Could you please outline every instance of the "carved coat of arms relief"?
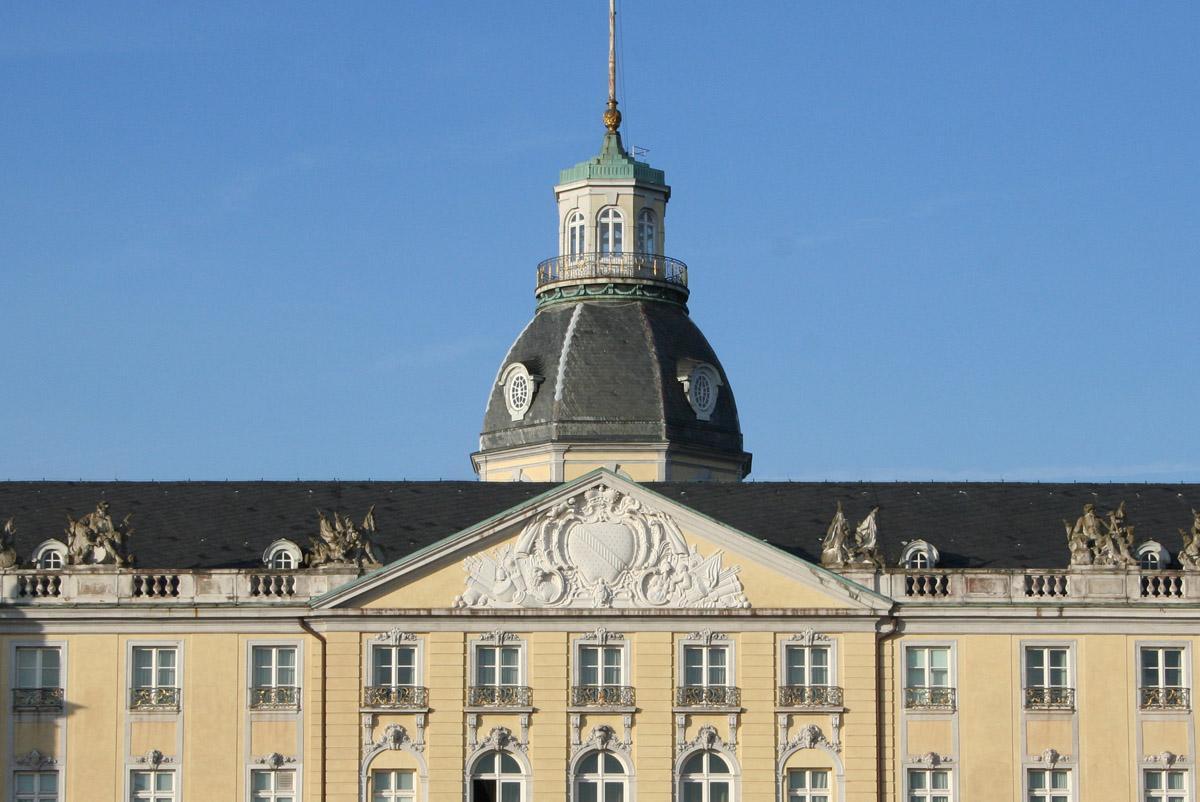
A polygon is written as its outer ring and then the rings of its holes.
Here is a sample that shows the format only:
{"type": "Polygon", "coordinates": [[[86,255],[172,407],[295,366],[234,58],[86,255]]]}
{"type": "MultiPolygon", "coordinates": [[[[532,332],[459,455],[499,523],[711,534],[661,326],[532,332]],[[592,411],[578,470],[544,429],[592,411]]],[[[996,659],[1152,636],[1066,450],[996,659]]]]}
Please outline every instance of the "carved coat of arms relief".
{"type": "Polygon", "coordinates": [[[666,514],[646,508],[637,499],[600,485],[551,508],[525,527],[514,544],[503,546],[489,554],[473,555],[463,562],[468,576],[463,594],[456,599],[456,606],[502,608],[744,608],[749,606],[738,577],[739,566],[724,567],[720,550],[704,558],[688,545],[677,525],[666,514]]]}

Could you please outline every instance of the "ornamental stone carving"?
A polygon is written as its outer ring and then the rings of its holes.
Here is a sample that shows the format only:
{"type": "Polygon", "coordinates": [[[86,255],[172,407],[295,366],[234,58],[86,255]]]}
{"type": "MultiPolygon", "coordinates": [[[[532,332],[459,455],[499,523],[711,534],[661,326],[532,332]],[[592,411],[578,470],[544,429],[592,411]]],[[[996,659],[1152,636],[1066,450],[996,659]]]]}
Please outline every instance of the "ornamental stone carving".
{"type": "Polygon", "coordinates": [[[819,726],[811,724],[800,729],[792,739],[779,743],[778,751],[780,755],[798,749],[808,749],[823,748],[833,750],[834,747],[824,734],[819,726]]]}
{"type": "Polygon", "coordinates": [[[811,646],[819,642],[829,642],[830,638],[826,635],[819,633],[812,629],[806,629],[789,636],[787,640],[794,643],[805,646],[811,646]]]}
{"type": "Polygon", "coordinates": [[[413,740],[403,725],[393,723],[385,727],[379,741],[374,744],[381,749],[394,750],[405,749],[409,750],[420,751],[424,750],[424,744],[413,740]]]}
{"type": "Polygon", "coordinates": [[[1064,521],[1067,531],[1068,544],[1072,566],[1087,566],[1124,567],[1136,565],[1137,561],[1131,553],[1134,540],[1134,527],[1125,523],[1125,503],[1123,500],[1116,509],[1109,512],[1103,521],[1097,514],[1093,503],[1085,504],[1082,513],[1073,526],[1064,521]]]}
{"type": "Polygon", "coordinates": [[[318,538],[310,538],[310,547],[305,556],[305,564],[310,567],[332,565],[379,566],[379,561],[375,554],[373,545],[367,534],[375,532],[376,528],[372,504],[360,525],[356,526],[349,515],[335,512],[328,518],[322,510],[317,510],[319,534],[318,538]]]}
{"type": "Polygon", "coordinates": [[[53,767],[58,765],[58,760],[52,756],[44,754],[37,749],[33,749],[24,755],[19,757],[14,762],[21,767],[37,770],[53,767]]]}
{"type": "Polygon", "coordinates": [[[255,759],[255,764],[265,765],[277,769],[287,764],[296,762],[294,757],[285,756],[278,752],[274,752],[267,755],[259,757],[255,759]]]}
{"type": "Polygon", "coordinates": [[[395,627],[383,633],[380,633],[371,638],[372,643],[379,643],[387,645],[398,645],[404,642],[414,642],[418,639],[416,634],[402,630],[400,627],[395,627]]]}
{"type": "Polygon", "coordinates": [[[1183,547],[1178,556],[1178,560],[1183,568],[1191,570],[1200,569],[1200,511],[1192,509],[1193,519],[1191,531],[1181,529],[1179,530],[1183,543],[1183,547]]]}
{"type": "Polygon", "coordinates": [[[691,741],[677,743],[677,753],[681,754],[698,749],[711,750],[715,749],[728,751],[729,746],[721,737],[715,726],[705,725],[699,728],[696,735],[691,741]]]}
{"type": "Polygon", "coordinates": [[[478,742],[477,749],[484,751],[492,750],[509,751],[517,751],[526,752],[527,744],[512,733],[508,728],[501,726],[492,728],[484,739],[478,742]]]}
{"type": "Polygon", "coordinates": [[[677,525],[666,514],[644,507],[637,499],[601,485],[551,508],[525,527],[514,546],[505,545],[490,554],[469,556],[463,563],[468,576],[463,594],[456,599],[456,606],[471,608],[634,608],[657,607],[696,608],[745,608],[749,605],[737,576],[740,566],[724,567],[720,550],[705,558],[689,547],[677,525]]]}
{"type": "Polygon", "coordinates": [[[127,545],[133,531],[129,523],[132,513],[126,515],[119,523],[114,521],[109,513],[110,503],[101,499],[93,511],[76,520],[67,515],[66,539],[68,551],[67,556],[70,565],[112,564],[121,567],[133,563],[133,555],[127,553],[127,545]]]}
{"type": "Polygon", "coordinates": [[[622,633],[611,632],[602,626],[591,632],[584,634],[581,638],[582,641],[593,642],[603,645],[612,642],[623,641],[625,637],[622,633]]]}
{"type": "Polygon", "coordinates": [[[16,526],[13,518],[8,518],[0,529],[0,570],[16,567],[17,563],[17,555],[15,545],[16,526]]]}
{"type": "Polygon", "coordinates": [[[880,508],[874,507],[863,521],[857,527],[852,535],[840,501],[838,501],[836,511],[822,543],[821,560],[823,566],[829,568],[865,567],[872,568],[883,568],[883,560],[878,548],[878,533],[877,514],[880,508]]]}
{"type": "Polygon", "coordinates": [[[582,752],[596,750],[607,752],[619,752],[627,754],[632,746],[627,741],[621,740],[613,727],[606,725],[601,725],[593,727],[588,738],[578,743],[573,749],[573,756],[582,752]]]}

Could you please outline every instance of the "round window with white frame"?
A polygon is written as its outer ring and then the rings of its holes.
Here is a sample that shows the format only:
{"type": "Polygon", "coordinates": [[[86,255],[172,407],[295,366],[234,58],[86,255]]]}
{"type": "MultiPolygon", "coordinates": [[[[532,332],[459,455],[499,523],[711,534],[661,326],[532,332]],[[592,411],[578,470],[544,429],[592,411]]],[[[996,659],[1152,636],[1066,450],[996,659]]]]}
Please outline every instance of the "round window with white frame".
{"type": "Polygon", "coordinates": [[[1143,570],[1157,571],[1166,569],[1171,563],[1171,553],[1156,541],[1147,541],[1139,546],[1137,550],[1137,556],[1139,567],[1143,570]]]}
{"type": "Polygon", "coordinates": [[[714,366],[707,363],[699,363],[693,365],[686,375],[680,377],[689,404],[692,408],[698,420],[708,421],[715,410],[720,389],[723,384],[719,373],[714,366]]]}
{"type": "Polygon", "coordinates": [[[936,567],[940,559],[940,555],[937,549],[926,541],[918,539],[908,543],[903,550],[901,558],[901,564],[904,568],[915,571],[928,570],[936,567]]]}
{"type": "Polygon", "coordinates": [[[524,802],[526,796],[525,779],[521,766],[512,755],[501,751],[493,751],[484,754],[476,760],[471,773],[470,797],[469,802],[524,802]]]}
{"type": "Polygon", "coordinates": [[[294,570],[300,568],[303,558],[302,551],[295,543],[287,539],[278,539],[268,546],[263,555],[263,563],[268,569],[277,570],[294,570]]]}
{"type": "Polygon", "coordinates": [[[620,759],[608,752],[595,751],[583,756],[576,769],[574,802],[625,802],[628,798],[626,769],[620,759]]]}
{"type": "Polygon", "coordinates": [[[695,752],[684,764],[680,773],[680,789],[682,802],[731,802],[733,798],[733,777],[728,763],[723,756],[714,751],[703,750],[695,752]]]}
{"type": "Polygon", "coordinates": [[[32,560],[34,567],[45,570],[60,570],[67,566],[67,546],[59,540],[52,539],[44,542],[35,549],[32,555],[32,560]]]}
{"type": "Polygon", "coordinates": [[[523,419],[531,407],[541,377],[531,374],[522,363],[514,363],[507,366],[500,376],[500,383],[506,407],[513,421],[519,421],[523,419]]]}

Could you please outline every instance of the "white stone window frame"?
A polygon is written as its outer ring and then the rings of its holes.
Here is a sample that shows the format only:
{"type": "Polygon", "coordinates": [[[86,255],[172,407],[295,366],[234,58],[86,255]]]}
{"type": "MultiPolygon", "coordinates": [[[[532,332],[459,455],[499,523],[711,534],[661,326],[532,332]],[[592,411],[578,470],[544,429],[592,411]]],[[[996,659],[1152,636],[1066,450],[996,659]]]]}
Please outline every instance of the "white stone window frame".
{"type": "Polygon", "coordinates": [[[506,409],[510,415],[511,421],[515,422],[522,421],[530,410],[542,380],[541,376],[531,373],[525,365],[519,362],[513,362],[506,366],[500,375],[498,382],[504,401],[506,409]],[[526,401],[518,406],[512,402],[511,383],[519,377],[526,383],[527,389],[526,401]]]}
{"type": "MultiPolygon", "coordinates": [[[[618,747],[611,747],[606,749],[596,748],[580,749],[569,761],[567,776],[568,788],[568,801],[573,802],[579,802],[579,781],[578,770],[579,766],[586,757],[593,754],[601,755],[601,762],[604,755],[611,755],[621,763],[625,771],[623,776],[624,784],[623,802],[635,802],[637,785],[635,768],[631,752],[627,749],[618,747]]],[[[597,796],[598,802],[604,802],[603,796],[597,796]]]]}
{"type": "Polygon", "coordinates": [[[68,566],[68,549],[65,543],[57,539],[47,539],[38,545],[32,552],[31,556],[33,567],[42,570],[62,570],[68,566]],[[48,566],[44,564],[49,553],[57,554],[60,564],[56,566],[48,566]]]}
{"type": "Polygon", "coordinates": [[[285,538],[281,538],[272,542],[263,553],[263,563],[266,568],[273,570],[298,570],[303,564],[303,553],[300,547],[294,542],[285,538]],[[292,558],[293,564],[291,568],[278,568],[274,565],[276,556],[282,553],[286,554],[292,558]]]}
{"type": "MultiPolygon", "coordinates": [[[[622,676],[619,685],[626,686],[632,686],[631,648],[628,641],[624,639],[623,635],[617,638],[610,636],[603,639],[598,638],[593,635],[584,635],[571,639],[572,675],[572,683],[577,686],[583,686],[582,669],[582,652],[585,647],[602,648],[618,648],[621,653],[621,668],[622,676]]],[[[602,681],[599,685],[607,685],[602,681]]]]}
{"type": "MultiPolygon", "coordinates": [[[[528,644],[526,638],[509,633],[499,633],[500,637],[495,637],[496,633],[481,634],[468,639],[468,674],[466,683],[469,688],[479,686],[478,677],[478,655],[480,647],[515,647],[519,649],[518,670],[518,681],[511,685],[500,685],[499,662],[497,662],[497,683],[486,687],[529,687],[528,658],[528,644]]],[[[515,713],[532,712],[532,707],[518,707],[498,708],[504,712],[515,713]]],[[[497,708],[490,708],[486,710],[494,712],[497,708]]]]}
{"type": "Polygon", "coordinates": [[[1157,541],[1151,540],[1143,543],[1137,548],[1135,555],[1141,570],[1162,571],[1170,569],[1172,557],[1171,553],[1157,541]],[[1158,560],[1157,566],[1148,568],[1142,565],[1143,558],[1150,554],[1156,556],[1158,560]]]}
{"type": "Polygon", "coordinates": [[[684,800],[683,785],[686,777],[690,777],[695,775],[685,775],[682,770],[691,757],[699,753],[707,752],[718,755],[723,758],[729,768],[729,774],[723,775],[715,775],[710,772],[702,776],[719,780],[724,777],[728,777],[730,782],[729,802],[741,802],[741,788],[742,772],[740,762],[731,748],[723,740],[719,740],[715,743],[707,746],[698,746],[684,750],[676,758],[673,769],[673,783],[676,800],[684,800]]]}
{"type": "Polygon", "coordinates": [[[644,206],[638,212],[635,222],[635,248],[638,253],[650,255],[657,255],[660,249],[658,245],[659,239],[658,216],[655,210],[648,206],[644,206]],[[648,226],[649,230],[649,248],[645,247],[644,228],[648,226]]]}
{"type": "Polygon", "coordinates": [[[912,640],[903,642],[899,651],[900,664],[898,672],[901,706],[906,715],[923,716],[927,715],[940,716],[957,716],[958,707],[957,642],[952,640],[912,640]],[[936,688],[945,687],[954,690],[954,709],[907,707],[905,693],[908,688],[907,658],[909,649],[934,649],[936,648],[948,649],[948,684],[944,686],[910,686],[915,687],[936,688]]]}
{"type": "Polygon", "coordinates": [[[14,765],[9,774],[10,789],[6,798],[19,802],[24,802],[28,800],[61,802],[63,798],[63,785],[64,773],[59,766],[55,765],[42,767],[14,765]],[[17,796],[16,779],[17,775],[54,775],[56,779],[56,790],[52,796],[36,792],[31,796],[17,796]]]}
{"type": "Polygon", "coordinates": [[[1190,716],[1196,703],[1191,697],[1193,685],[1191,642],[1187,640],[1154,639],[1134,641],[1135,694],[1134,707],[1141,715],[1182,716],[1190,716]],[[1146,687],[1174,687],[1162,685],[1148,686],[1143,685],[1142,666],[1142,649],[1176,649],[1182,651],[1181,660],[1183,687],[1189,690],[1189,703],[1187,707],[1142,709],[1141,704],[1141,690],[1146,687]]]}
{"type": "Polygon", "coordinates": [[[260,763],[248,766],[245,773],[245,781],[246,797],[249,802],[269,802],[279,796],[286,795],[299,802],[304,799],[303,792],[303,771],[300,762],[287,762],[281,765],[270,765],[266,763],[260,763]],[[273,796],[260,796],[256,794],[253,785],[253,777],[255,772],[281,773],[288,772],[293,775],[293,789],[289,791],[272,791],[273,796]]]}
{"type": "Polygon", "coordinates": [[[625,252],[625,213],[618,205],[610,204],[602,207],[597,211],[595,218],[596,240],[596,253],[603,257],[607,256],[618,257],[625,252]],[[608,250],[604,250],[607,238],[608,250]],[[619,247],[614,247],[619,239],[619,247]]]}
{"type": "MultiPolygon", "coordinates": [[[[1031,787],[1030,778],[1031,772],[1037,771],[1046,772],[1048,783],[1053,771],[1066,771],[1068,778],[1068,787],[1065,792],[1069,802],[1074,802],[1078,799],[1076,788],[1078,784],[1078,779],[1075,765],[1059,761],[1054,763],[1036,764],[1023,764],[1022,773],[1023,800],[1035,800],[1031,787]]],[[[1054,789],[1048,787],[1040,790],[1035,802],[1050,802],[1054,789]]]]}
{"type": "Polygon", "coordinates": [[[125,685],[126,693],[125,706],[127,714],[133,720],[143,719],[152,720],[159,719],[164,716],[177,716],[182,713],[184,701],[182,692],[184,685],[184,644],[182,640],[160,639],[147,640],[131,639],[126,643],[125,656],[125,685]],[[175,711],[161,710],[154,711],[129,709],[130,695],[135,686],[135,676],[134,653],[135,648],[175,649],[175,686],[179,693],[179,709],[175,711]]]}
{"type": "Polygon", "coordinates": [[[375,686],[375,651],[377,647],[410,647],[414,649],[414,679],[413,686],[424,686],[426,673],[425,664],[425,638],[412,633],[396,631],[396,636],[388,632],[378,633],[368,636],[363,645],[362,658],[362,675],[364,679],[364,686],[375,686]]]}
{"type": "Polygon", "coordinates": [[[392,789],[382,796],[392,802],[415,802],[420,796],[420,783],[417,770],[410,768],[385,768],[370,770],[369,775],[370,788],[364,790],[364,799],[370,799],[380,792],[374,788],[376,775],[385,773],[395,775],[406,773],[412,775],[413,785],[412,790],[392,789]]]}
{"type": "MultiPolygon", "coordinates": [[[[305,689],[304,677],[305,665],[304,641],[299,639],[264,639],[249,640],[245,642],[245,678],[244,685],[246,697],[242,705],[253,721],[291,721],[300,716],[304,708],[303,700],[305,689]],[[296,649],[296,706],[291,709],[254,709],[250,704],[252,693],[255,687],[254,666],[254,650],[259,647],[290,647],[296,649]]],[[[247,783],[250,775],[247,773],[247,783]]]]}
{"type": "MultiPolygon", "coordinates": [[[[530,802],[533,798],[533,768],[530,760],[524,749],[499,749],[489,744],[481,744],[468,755],[464,764],[464,792],[463,797],[466,802],[480,802],[474,799],[473,786],[476,775],[475,766],[484,757],[498,752],[507,755],[515,760],[521,770],[521,775],[507,775],[520,778],[520,797],[519,802],[530,802]]],[[[485,773],[494,776],[490,771],[485,773]]]]}
{"type": "Polygon", "coordinates": [[[782,769],[781,786],[781,802],[810,802],[814,796],[822,796],[831,802],[835,799],[842,799],[841,795],[834,795],[835,769],[830,767],[794,766],[782,769]],[[812,772],[824,772],[827,776],[827,787],[823,789],[814,789],[810,787],[805,787],[803,795],[793,795],[788,776],[794,772],[807,772],[810,776],[812,772]]]}
{"type": "Polygon", "coordinates": [[[1196,800],[1195,793],[1194,773],[1190,765],[1181,765],[1177,763],[1164,764],[1161,760],[1143,758],[1138,763],[1138,800],[1152,800],[1152,802],[1166,802],[1169,793],[1166,788],[1153,791],[1154,797],[1146,796],[1150,792],[1146,787],[1146,778],[1147,772],[1161,772],[1164,776],[1164,787],[1166,780],[1166,774],[1173,771],[1182,773],[1184,777],[1184,787],[1182,794],[1183,798],[1189,802],[1196,800]]]}
{"type": "MultiPolygon", "coordinates": [[[[1020,683],[1022,694],[1021,705],[1027,712],[1072,714],[1075,709],[1063,710],[1028,708],[1024,706],[1024,693],[1030,686],[1028,682],[1028,665],[1027,654],[1029,649],[1064,649],[1067,653],[1067,683],[1064,687],[1077,690],[1077,645],[1075,640],[1047,639],[1030,639],[1019,641],[1019,657],[1020,683]]],[[[1046,683],[1037,687],[1049,688],[1058,686],[1049,685],[1049,665],[1043,667],[1046,674],[1046,683]]]]}
{"type": "Polygon", "coordinates": [[[916,539],[908,543],[903,549],[900,560],[900,565],[908,571],[929,571],[937,568],[940,561],[940,554],[936,547],[922,539],[916,539]],[[927,563],[924,567],[911,564],[917,560],[917,555],[923,555],[927,563]]]}
{"type": "Polygon", "coordinates": [[[936,764],[917,763],[908,759],[902,767],[902,787],[905,800],[919,800],[923,802],[930,800],[935,796],[947,796],[949,802],[954,802],[959,798],[958,791],[958,773],[952,765],[940,762],[936,764]],[[933,772],[945,771],[948,775],[948,787],[944,789],[931,789],[932,781],[928,782],[925,789],[920,790],[919,795],[914,795],[910,785],[910,774],[913,771],[925,772],[931,779],[933,772]]]}
{"type": "Polygon", "coordinates": [[[829,679],[828,686],[839,686],[839,679],[838,644],[835,638],[815,633],[811,638],[801,638],[793,636],[785,636],[778,642],[777,657],[778,686],[788,686],[788,665],[787,658],[789,650],[795,648],[826,648],[829,653],[829,662],[828,667],[829,679]]]}
{"type": "Polygon", "coordinates": [[[563,235],[562,254],[567,257],[580,258],[587,254],[587,217],[580,208],[576,207],[567,212],[563,219],[563,235]],[[578,250],[572,250],[572,235],[575,230],[579,230],[578,245],[578,250]]]}
{"type": "MultiPolygon", "coordinates": [[[[133,786],[133,776],[138,773],[149,773],[154,779],[160,774],[168,774],[172,776],[172,790],[169,799],[173,802],[178,802],[182,799],[180,770],[178,765],[154,764],[127,764],[125,774],[125,794],[124,798],[130,802],[141,802],[141,800],[161,799],[157,792],[152,790],[149,796],[136,796],[133,786]]],[[[152,785],[156,784],[152,778],[152,785]]]]}
{"type": "MultiPolygon", "coordinates": [[[[7,720],[7,735],[9,744],[14,744],[15,722],[43,718],[65,718],[69,696],[68,675],[68,642],[64,640],[13,640],[8,644],[7,659],[10,691],[3,709],[7,715],[0,716],[7,720]],[[63,690],[64,699],[63,710],[58,712],[28,711],[13,711],[12,706],[13,695],[11,691],[17,688],[16,655],[18,648],[57,648],[60,653],[60,686],[63,690]]],[[[17,770],[57,771],[59,775],[58,790],[59,800],[65,799],[65,787],[66,775],[64,770],[66,751],[65,727],[59,727],[59,733],[56,738],[54,760],[41,769],[25,769],[18,765],[10,765],[4,781],[6,798],[12,799],[14,795],[15,774],[17,770]]]]}
{"type": "Polygon", "coordinates": [[[726,634],[719,634],[709,638],[702,638],[689,636],[678,639],[676,652],[677,674],[677,687],[702,687],[700,686],[689,686],[686,680],[686,671],[685,656],[687,647],[708,647],[723,648],[726,653],[726,682],[722,685],[712,685],[708,684],[707,669],[705,673],[703,687],[737,687],[736,656],[736,642],[726,634]]]}
{"type": "Polygon", "coordinates": [[[679,367],[686,369],[686,373],[677,377],[682,385],[685,396],[697,419],[701,421],[709,421],[717,406],[718,400],[723,383],[720,373],[713,364],[705,362],[695,362],[689,364],[685,363],[679,367]],[[704,377],[709,387],[709,396],[706,403],[701,403],[697,397],[698,377],[704,377]]]}

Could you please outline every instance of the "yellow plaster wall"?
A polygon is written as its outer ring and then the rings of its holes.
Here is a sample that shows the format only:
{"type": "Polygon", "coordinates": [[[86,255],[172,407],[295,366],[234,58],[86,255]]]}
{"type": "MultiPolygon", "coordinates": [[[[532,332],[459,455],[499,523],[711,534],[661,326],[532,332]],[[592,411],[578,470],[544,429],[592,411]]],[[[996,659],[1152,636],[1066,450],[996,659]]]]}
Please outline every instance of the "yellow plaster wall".
{"type": "Polygon", "coordinates": [[[1014,750],[1014,721],[1020,710],[1020,695],[1013,690],[1020,687],[1020,678],[1013,673],[1013,650],[1017,647],[1013,638],[1007,635],[976,635],[959,640],[957,658],[958,664],[957,695],[960,708],[958,753],[961,767],[960,792],[963,799],[984,798],[1016,799],[1022,794],[1019,779],[1012,767],[1021,763],[1014,750]]]}
{"type": "Polygon", "coordinates": [[[1079,799],[1117,802],[1137,798],[1138,769],[1132,758],[1136,746],[1132,727],[1134,686],[1135,677],[1130,639],[1122,635],[1091,635],[1077,640],[1077,705],[1086,715],[1081,723],[1080,746],[1083,757],[1079,780],[1079,799]]]}
{"type": "Polygon", "coordinates": [[[430,801],[462,798],[465,754],[465,738],[463,722],[464,690],[466,686],[466,639],[462,632],[433,632],[428,635],[426,646],[426,665],[431,709],[436,712],[429,717],[426,735],[429,745],[426,750],[426,758],[429,764],[430,801]]]}
{"type": "Polygon", "coordinates": [[[1172,719],[1149,720],[1142,722],[1142,750],[1145,755],[1153,755],[1168,751],[1178,755],[1185,755],[1189,753],[1189,727],[1186,718],[1177,717],[1172,719]]]}
{"type": "Polygon", "coordinates": [[[148,752],[156,749],[167,755],[173,755],[176,751],[176,739],[178,726],[172,716],[169,720],[152,720],[134,721],[130,723],[130,755],[144,755],[148,752]]]}
{"type": "Polygon", "coordinates": [[[634,745],[636,766],[638,775],[638,802],[669,802],[672,797],[671,783],[674,755],[674,727],[672,710],[675,679],[675,648],[672,634],[664,632],[639,632],[629,638],[634,649],[633,678],[639,711],[634,722],[634,745]]]}
{"type": "Polygon", "coordinates": [[[242,752],[244,745],[243,718],[246,714],[245,682],[243,678],[245,659],[237,634],[205,633],[186,636],[183,647],[183,686],[181,699],[184,712],[184,747],[183,764],[186,774],[186,795],[202,799],[236,799],[242,786],[242,752]],[[191,766],[200,770],[189,772],[191,766]]]}
{"type": "Polygon", "coordinates": [[[118,711],[124,708],[124,675],[121,668],[123,658],[121,637],[108,634],[82,634],[69,637],[66,672],[67,678],[67,726],[68,758],[65,769],[65,795],[67,799],[86,797],[96,799],[118,799],[123,792],[124,769],[123,740],[119,727],[118,711]]]}
{"type": "Polygon", "coordinates": [[[1051,717],[1043,714],[1029,716],[1026,725],[1026,751],[1031,755],[1039,755],[1048,749],[1053,749],[1062,754],[1071,754],[1073,750],[1073,720],[1070,714],[1059,715],[1051,717]]]}

